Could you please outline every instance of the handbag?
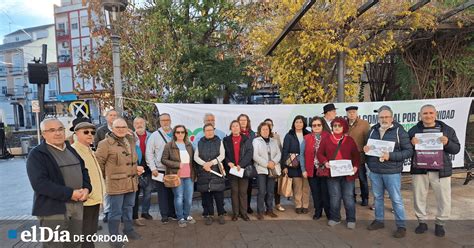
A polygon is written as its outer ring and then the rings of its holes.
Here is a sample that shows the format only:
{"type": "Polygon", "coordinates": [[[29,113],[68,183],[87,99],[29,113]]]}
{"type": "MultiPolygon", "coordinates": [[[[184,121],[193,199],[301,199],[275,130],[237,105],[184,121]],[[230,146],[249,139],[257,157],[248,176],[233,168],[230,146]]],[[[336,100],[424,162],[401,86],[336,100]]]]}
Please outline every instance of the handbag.
{"type": "Polygon", "coordinates": [[[293,196],[292,183],[292,178],[288,177],[288,176],[286,173],[285,175],[279,178],[278,181],[278,194],[285,197],[289,197],[293,196]]]}
{"type": "Polygon", "coordinates": [[[287,167],[292,168],[298,168],[300,166],[299,159],[299,154],[294,153],[290,153],[288,158],[285,163],[287,167]],[[291,159],[291,155],[293,154],[295,155],[293,159],[291,159]]]}
{"type": "Polygon", "coordinates": [[[278,178],[279,176],[277,173],[276,169],[274,168],[272,169],[268,169],[268,177],[271,178],[278,178]]]}
{"type": "Polygon", "coordinates": [[[177,175],[179,174],[167,174],[169,175],[164,175],[164,177],[163,179],[165,187],[170,188],[175,188],[181,185],[181,181],[179,176],[177,175]]]}
{"type": "Polygon", "coordinates": [[[251,165],[247,165],[244,170],[244,178],[249,178],[249,179],[257,177],[258,174],[256,169],[254,165],[250,164],[251,165]]]}
{"type": "MultiPolygon", "coordinates": [[[[321,177],[330,177],[330,169],[325,166],[324,164],[320,164],[318,168],[316,170],[316,176],[321,177]]],[[[342,145],[343,137],[338,143],[337,147],[333,155],[331,160],[333,160],[336,158],[337,154],[340,149],[341,143],[342,145]]]]}

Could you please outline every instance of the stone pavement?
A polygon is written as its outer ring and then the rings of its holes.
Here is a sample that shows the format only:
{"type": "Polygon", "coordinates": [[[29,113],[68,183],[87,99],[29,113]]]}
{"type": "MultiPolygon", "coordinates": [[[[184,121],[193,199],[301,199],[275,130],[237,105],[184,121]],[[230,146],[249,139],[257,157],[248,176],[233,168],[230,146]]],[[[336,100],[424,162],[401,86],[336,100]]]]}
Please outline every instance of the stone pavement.
{"type": "MultiPolygon", "coordinates": [[[[240,219],[234,223],[226,216],[227,223],[221,226],[216,222],[210,226],[204,225],[201,215],[202,210],[199,198],[193,200],[192,214],[198,222],[185,228],[178,228],[176,221],[165,225],[160,224],[155,192],[153,195],[152,214],[155,220],[151,221],[144,220],[146,227],[136,227],[136,231],[143,236],[142,240],[128,242],[127,247],[470,247],[474,247],[474,183],[463,187],[465,172],[454,176],[452,180],[452,219],[446,226],[446,237],[440,238],[434,236],[434,221],[429,222],[429,232],[419,235],[414,233],[417,224],[413,209],[410,176],[404,176],[402,193],[404,198],[407,220],[407,236],[403,239],[395,239],[391,235],[395,228],[389,200],[387,195],[385,208],[386,220],[384,229],[370,232],[365,228],[373,220],[373,211],[357,204],[357,228],[353,230],[346,229],[344,221],[335,227],[328,227],[325,218],[315,221],[311,219],[312,213],[305,215],[296,215],[292,203],[286,199],[282,199],[282,204],[287,210],[283,212],[277,212],[280,218],[272,219],[267,218],[263,221],[256,220],[255,215],[251,215],[251,221],[247,222],[240,219]]],[[[3,199],[0,203],[0,247],[42,247],[36,243],[24,243],[16,239],[7,239],[8,230],[16,229],[20,231],[31,227],[36,221],[30,216],[32,201],[32,191],[25,171],[25,160],[16,158],[8,161],[0,161],[0,191],[3,199]]],[[[430,219],[434,219],[436,208],[434,196],[431,191],[429,195],[428,212],[430,219]]],[[[231,213],[230,199],[226,198],[226,210],[231,213]]],[[[98,234],[107,234],[107,224],[100,224],[105,228],[98,234]]],[[[95,247],[109,247],[103,243],[97,243],[95,247]]],[[[252,203],[254,211],[256,201],[254,197],[252,203]]],[[[344,209],[342,215],[344,220],[344,209]]]]}

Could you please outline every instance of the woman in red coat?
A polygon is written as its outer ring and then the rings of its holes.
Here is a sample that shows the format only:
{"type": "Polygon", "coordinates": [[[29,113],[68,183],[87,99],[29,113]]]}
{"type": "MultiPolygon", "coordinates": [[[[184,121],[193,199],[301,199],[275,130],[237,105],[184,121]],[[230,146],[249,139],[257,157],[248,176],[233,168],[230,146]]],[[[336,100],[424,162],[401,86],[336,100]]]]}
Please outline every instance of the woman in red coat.
{"type": "Polygon", "coordinates": [[[331,131],[324,125],[325,121],[322,117],[315,116],[309,122],[312,132],[304,136],[304,140],[300,149],[301,152],[300,161],[303,177],[308,179],[310,187],[315,211],[313,217],[314,220],[321,219],[323,210],[324,210],[326,216],[329,220],[329,211],[330,207],[329,202],[329,196],[327,184],[327,176],[318,176],[316,173],[316,169],[320,164],[316,155],[319,149],[322,140],[329,137],[331,131]]]}
{"type": "Polygon", "coordinates": [[[343,200],[346,213],[347,226],[350,230],[355,228],[356,214],[353,192],[355,185],[355,179],[357,176],[357,171],[359,166],[360,156],[355,142],[351,137],[347,135],[348,129],[348,124],[346,120],[342,118],[336,118],[330,123],[333,131],[327,138],[323,139],[317,153],[318,162],[325,164],[326,167],[330,168],[329,161],[332,160],[351,160],[353,168],[353,175],[347,176],[332,177],[328,178],[328,189],[330,197],[330,217],[328,223],[329,226],[335,226],[341,222],[341,216],[340,212],[341,206],[341,200],[343,200]]]}

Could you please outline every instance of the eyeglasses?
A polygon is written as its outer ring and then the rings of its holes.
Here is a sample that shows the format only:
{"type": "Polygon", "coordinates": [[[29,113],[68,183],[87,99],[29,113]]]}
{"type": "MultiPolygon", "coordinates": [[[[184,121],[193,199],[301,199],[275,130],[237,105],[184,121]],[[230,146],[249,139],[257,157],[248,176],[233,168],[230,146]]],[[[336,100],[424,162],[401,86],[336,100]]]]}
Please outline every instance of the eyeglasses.
{"type": "Polygon", "coordinates": [[[61,127],[57,129],[51,128],[53,129],[43,130],[43,132],[57,133],[60,132],[64,132],[65,130],[65,128],[63,127],[61,127]]]}
{"type": "Polygon", "coordinates": [[[96,133],[96,131],[92,131],[87,130],[83,131],[83,134],[87,135],[92,134],[90,135],[95,135],[96,133]]]}
{"type": "Polygon", "coordinates": [[[343,126],[339,124],[335,124],[334,123],[333,128],[342,128],[343,126]]]}
{"type": "Polygon", "coordinates": [[[312,124],[312,127],[320,127],[323,125],[321,124],[312,124]]]}
{"type": "Polygon", "coordinates": [[[116,126],[113,128],[120,129],[126,129],[129,127],[127,126],[116,126]]]}
{"type": "Polygon", "coordinates": [[[187,132],[183,131],[177,131],[174,133],[179,134],[184,134],[187,132]]]}

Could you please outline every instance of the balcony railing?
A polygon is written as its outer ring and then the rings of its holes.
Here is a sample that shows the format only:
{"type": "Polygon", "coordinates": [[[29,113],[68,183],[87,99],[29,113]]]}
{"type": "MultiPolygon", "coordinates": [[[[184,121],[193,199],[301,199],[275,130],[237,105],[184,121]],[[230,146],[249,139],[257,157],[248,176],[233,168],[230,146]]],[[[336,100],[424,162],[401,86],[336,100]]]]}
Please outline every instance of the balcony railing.
{"type": "Polygon", "coordinates": [[[67,38],[71,35],[70,34],[68,31],[64,30],[56,30],[56,38],[58,39],[67,38]]]}
{"type": "Polygon", "coordinates": [[[62,67],[67,66],[71,66],[71,56],[69,55],[60,55],[57,57],[58,65],[58,66],[62,67]]]}

